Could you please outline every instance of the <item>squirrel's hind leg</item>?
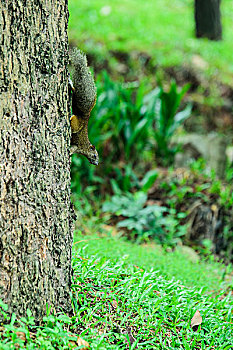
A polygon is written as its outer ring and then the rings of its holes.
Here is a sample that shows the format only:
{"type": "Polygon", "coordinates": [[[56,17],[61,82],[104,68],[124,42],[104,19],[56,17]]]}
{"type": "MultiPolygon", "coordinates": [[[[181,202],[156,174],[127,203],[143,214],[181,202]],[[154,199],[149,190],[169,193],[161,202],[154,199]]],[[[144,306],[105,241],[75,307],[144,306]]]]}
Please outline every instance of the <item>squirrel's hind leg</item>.
{"type": "Polygon", "coordinates": [[[83,120],[77,116],[76,115],[72,115],[70,119],[72,133],[77,133],[81,131],[84,125],[83,124],[83,120]]]}

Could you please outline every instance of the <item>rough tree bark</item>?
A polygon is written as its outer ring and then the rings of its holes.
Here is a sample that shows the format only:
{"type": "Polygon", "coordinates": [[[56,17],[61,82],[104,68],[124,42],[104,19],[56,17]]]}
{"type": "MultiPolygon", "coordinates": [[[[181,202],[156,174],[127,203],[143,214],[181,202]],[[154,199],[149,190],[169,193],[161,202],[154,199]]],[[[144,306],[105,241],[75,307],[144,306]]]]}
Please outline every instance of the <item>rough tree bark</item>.
{"type": "Polygon", "coordinates": [[[54,1],[50,0],[0,0],[1,45],[0,50],[1,57],[0,86],[1,97],[0,110],[0,266],[0,298],[18,315],[23,315],[28,307],[39,320],[45,312],[47,303],[53,309],[63,308],[66,312],[70,312],[71,257],[72,235],[73,226],[70,199],[70,161],[69,150],[70,138],[67,65],[68,61],[68,44],[67,33],[68,15],[67,0],[54,1]]]}
{"type": "Polygon", "coordinates": [[[222,40],[222,30],[221,21],[220,4],[221,0],[195,0],[195,13],[196,33],[196,37],[199,38],[205,37],[211,40],[222,40]]]}

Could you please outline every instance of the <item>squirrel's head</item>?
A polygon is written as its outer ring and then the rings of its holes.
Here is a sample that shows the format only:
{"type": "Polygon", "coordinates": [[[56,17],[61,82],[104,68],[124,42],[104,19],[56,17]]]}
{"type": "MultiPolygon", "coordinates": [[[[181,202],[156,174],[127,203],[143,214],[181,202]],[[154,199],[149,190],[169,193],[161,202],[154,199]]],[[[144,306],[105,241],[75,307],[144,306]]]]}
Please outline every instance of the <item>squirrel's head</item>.
{"type": "Polygon", "coordinates": [[[84,140],[81,138],[77,136],[81,136],[77,134],[79,133],[72,133],[71,144],[70,149],[70,153],[72,154],[76,153],[84,155],[88,160],[91,164],[96,165],[100,164],[99,163],[99,158],[98,153],[95,147],[95,146],[92,145],[87,138],[87,136],[84,140]],[[82,142],[79,141],[81,140],[82,142]]]}
{"type": "Polygon", "coordinates": [[[98,165],[99,163],[99,158],[98,153],[95,147],[96,146],[94,146],[90,144],[86,153],[87,154],[84,154],[87,158],[90,163],[94,165],[98,165]]]}

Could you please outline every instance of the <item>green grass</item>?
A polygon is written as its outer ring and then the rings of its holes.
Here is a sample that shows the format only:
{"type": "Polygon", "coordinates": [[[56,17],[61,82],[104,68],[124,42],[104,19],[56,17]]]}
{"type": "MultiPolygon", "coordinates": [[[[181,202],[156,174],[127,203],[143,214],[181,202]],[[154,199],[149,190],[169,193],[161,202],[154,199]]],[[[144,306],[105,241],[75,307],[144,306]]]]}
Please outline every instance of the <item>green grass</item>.
{"type": "Polygon", "coordinates": [[[90,342],[92,349],[183,349],[214,349],[223,350],[232,349],[233,337],[232,317],[233,303],[230,294],[224,296],[223,292],[215,297],[206,295],[199,288],[186,288],[177,281],[165,278],[152,269],[144,270],[139,269],[130,264],[126,266],[125,259],[108,259],[99,253],[94,256],[81,250],[74,259],[75,282],[74,287],[78,302],[76,307],[78,320],[83,323],[84,331],[81,335],[90,342]],[[190,322],[196,310],[200,310],[203,320],[202,325],[195,333],[190,326],[190,322]]]}
{"type": "Polygon", "coordinates": [[[209,262],[193,259],[189,253],[184,253],[179,247],[173,252],[166,252],[158,245],[140,245],[115,237],[108,236],[88,235],[83,236],[76,233],[74,247],[82,248],[86,247],[85,250],[86,254],[91,255],[97,255],[102,258],[119,260],[123,258],[126,264],[136,265],[148,271],[152,268],[168,279],[174,278],[187,286],[201,288],[209,292],[218,291],[222,289],[226,283],[223,280],[226,273],[226,266],[215,262],[209,262]]]}
{"type": "MultiPolygon", "coordinates": [[[[216,295],[204,293],[202,288],[192,288],[182,285],[179,281],[162,276],[149,265],[145,270],[131,264],[124,256],[115,258],[113,252],[118,247],[111,241],[103,240],[102,249],[108,243],[110,258],[105,257],[105,251],[97,249],[98,253],[93,255],[89,249],[89,245],[86,249],[74,249],[73,266],[74,272],[73,289],[73,301],[74,317],[69,317],[60,313],[55,316],[47,313],[41,326],[36,326],[32,315],[29,311],[25,317],[18,321],[13,314],[10,323],[6,306],[0,303],[0,311],[8,320],[8,325],[0,328],[0,339],[1,349],[5,350],[18,348],[23,349],[79,349],[77,339],[78,335],[90,343],[90,348],[102,350],[109,349],[158,349],[163,350],[174,349],[195,350],[199,349],[212,350],[227,350],[232,349],[233,337],[233,328],[232,321],[233,301],[230,293],[223,290],[216,295]],[[193,329],[190,324],[192,317],[198,309],[202,317],[202,324],[193,329]]],[[[77,248],[82,242],[74,246],[77,248]]]]}
{"type": "Polygon", "coordinates": [[[71,42],[75,42],[83,49],[87,51],[98,50],[103,53],[109,50],[115,50],[130,51],[134,50],[148,52],[153,58],[155,63],[161,66],[168,66],[189,64],[193,62],[194,54],[200,56],[205,62],[204,70],[208,77],[216,78],[216,76],[224,82],[228,83],[232,83],[233,65],[232,61],[233,21],[233,2],[229,0],[222,1],[221,7],[223,27],[223,41],[217,42],[194,38],[194,26],[193,1],[183,0],[149,0],[145,1],[139,0],[112,0],[110,3],[103,0],[69,0],[70,19],[69,24],[69,38],[71,42]],[[104,6],[109,5],[111,12],[107,16],[102,14],[104,6]]]}
{"type": "MultiPolygon", "coordinates": [[[[2,350],[15,349],[40,349],[44,350],[69,349],[80,349],[78,337],[88,341],[91,349],[156,349],[165,350],[172,349],[183,350],[211,349],[225,350],[232,349],[233,337],[232,315],[233,309],[233,300],[230,292],[223,289],[216,294],[206,293],[199,287],[202,283],[193,275],[203,274],[204,264],[197,264],[192,266],[186,257],[186,265],[181,253],[175,257],[172,253],[166,255],[168,273],[162,274],[154,269],[165,264],[165,257],[159,250],[136,247],[132,244],[123,242],[115,238],[82,236],[76,236],[77,241],[74,247],[73,265],[74,275],[72,288],[73,292],[72,300],[74,316],[70,317],[59,312],[55,315],[48,313],[44,318],[41,326],[36,325],[32,314],[28,311],[26,316],[17,321],[14,313],[10,320],[6,306],[0,302],[0,312],[8,322],[4,327],[0,327],[0,342],[2,350]],[[194,285],[197,281],[198,287],[187,287],[177,280],[169,277],[172,265],[183,265],[183,271],[190,272],[194,285]],[[190,324],[193,316],[198,309],[202,317],[202,324],[192,329],[190,324]],[[81,248],[85,243],[86,247],[81,248]]],[[[206,263],[206,279],[214,276],[214,270],[206,263]]],[[[181,281],[184,275],[180,273],[181,281]]]]}

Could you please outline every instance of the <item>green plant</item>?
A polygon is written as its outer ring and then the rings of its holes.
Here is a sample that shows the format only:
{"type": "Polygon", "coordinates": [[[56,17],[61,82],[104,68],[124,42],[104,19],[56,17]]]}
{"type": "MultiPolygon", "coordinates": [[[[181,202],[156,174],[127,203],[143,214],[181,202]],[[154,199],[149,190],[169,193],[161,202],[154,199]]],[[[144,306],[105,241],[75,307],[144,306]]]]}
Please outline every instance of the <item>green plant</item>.
{"type": "Polygon", "coordinates": [[[206,166],[206,160],[200,157],[199,159],[198,157],[198,159],[194,161],[189,164],[190,170],[194,172],[194,173],[201,174],[202,176],[204,175],[204,171],[206,166]]]}
{"type": "Polygon", "coordinates": [[[23,349],[59,350],[64,349],[82,349],[79,336],[89,342],[91,349],[106,350],[113,350],[129,348],[133,350],[137,346],[146,350],[155,349],[165,350],[170,349],[207,349],[230,350],[232,346],[232,320],[233,302],[231,294],[232,285],[220,283],[220,277],[228,279],[232,271],[232,266],[224,267],[218,263],[191,262],[189,258],[177,250],[171,253],[167,253],[155,246],[141,246],[111,237],[100,237],[93,233],[89,236],[74,237],[79,240],[74,246],[72,291],[71,300],[73,308],[74,316],[70,317],[60,312],[53,314],[49,307],[40,325],[36,324],[33,316],[29,310],[23,318],[16,318],[15,314],[10,315],[7,305],[0,300],[0,315],[4,317],[6,323],[0,325],[0,350],[23,349]],[[202,317],[202,324],[196,331],[190,326],[190,322],[197,308],[200,312],[202,317]],[[186,281],[190,287],[185,286],[186,281]]]}
{"type": "Polygon", "coordinates": [[[113,196],[110,201],[103,202],[103,212],[108,212],[113,214],[120,218],[117,226],[121,228],[125,228],[140,241],[146,240],[150,238],[154,239],[155,241],[164,245],[173,246],[177,244],[179,237],[185,234],[186,227],[179,228],[179,220],[176,219],[176,213],[174,209],[172,211],[165,207],[156,205],[146,205],[147,199],[147,193],[140,191],[133,194],[129,193],[121,194],[113,196]]]}
{"type": "Polygon", "coordinates": [[[183,97],[189,88],[189,84],[185,85],[179,92],[176,82],[172,80],[169,91],[166,91],[160,82],[160,87],[156,89],[151,92],[144,98],[144,102],[151,108],[151,98],[154,105],[155,123],[153,133],[156,143],[156,151],[155,151],[157,159],[164,165],[171,165],[173,162],[175,154],[180,150],[180,146],[171,146],[171,139],[177,129],[183,124],[186,119],[190,117],[191,113],[191,105],[189,105],[184,109],[179,112],[177,112],[180,107],[181,102],[183,97]]]}
{"type": "Polygon", "coordinates": [[[190,110],[190,106],[178,113],[176,113],[183,95],[187,89],[186,86],[178,93],[176,83],[172,83],[169,93],[165,92],[162,87],[152,90],[149,94],[145,95],[145,86],[142,82],[139,86],[131,83],[123,84],[111,80],[108,74],[105,71],[97,80],[98,99],[95,107],[93,110],[89,130],[89,136],[92,143],[95,144],[100,156],[100,164],[98,168],[89,165],[83,157],[75,155],[72,159],[72,191],[80,193],[85,182],[92,185],[100,184],[105,181],[106,176],[113,176],[113,183],[115,178],[122,190],[129,191],[132,179],[135,184],[137,181],[134,171],[132,169],[139,159],[143,160],[143,155],[145,151],[151,148],[151,136],[153,133],[157,141],[157,146],[156,151],[158,156],[163,158],[165,162],[169,163],[174,155],[178,148],[170,148],[170,142],[171,138],[176,129],[189,116],[190,110]],[[152,131],[152,126],[154,120],[156,124],[156,130],[152,131]],[[118,163],[123,164],[127,161],[127,165],[115,166],[118,163]]]}
{"type": "Polygon", "coordinates": [[[92,186],[103,183],[103,178],[97,175],[95,166],[91,165],[90,164],[84,157],[80,157],[80,156],[75,154],[72,156],[71,171],[71,188],[72,192],[78,195],[81,195],[84,189],[88,186],[92,186]]]}
{"type": "Polygon", "coordinates": [[[209,190],[210,193],[218,195],[220,200],[220,204],[227,209],[229,209],[233,208],[233,190],[231,182],[230,184],[224,183],[216,177],[216,175],[214,171],[212,171],[211,178],[211,184],[209,190]]]}
{"type": "Polygon", "coordinates": [[[227,161],[226,174],[226,179],[230,184],[233,180],[233,162],[230,163],[230,161],[227,161]]]}
{"type": "Polygon", "coordinates": [[[179,245],[173,250],[162,249],[161,245],[151,242],[147,244],[136,244],[123,236],[117,235],[112,235],[108,232],[103,232],[103,234],[99,234],[99,228],[95,228],[90,232],[81,234],[79,230],[76,230],[74,236],[74,250],[83,248],[86,255],[90,256],[97,255],[101,259],[119,261],[124,256],[125,265],[136,265],[149,271],[152,269],[168,279],[175,279],[181,281],[181,284],[191,287],[196,287],[203,290],[204,289],[210,294],[214,289],[217,293],[223,289],[229,287],[233,282],[231,276],[233,268],[231,264],[227,265],[230,269],[227,274],[224,284],[221,284],[223,272],[226,266],[222,263],[216,261],[203,259],[195,253],[191,254],[192,249],[186,250],[184,246],[179,245]],[[192,259],[194,254],[197,259],[192,259]]]}
{"type": "Polygon", "coordinates": [[[130,164],[125,164],[120,168],[116,168],[114,169],[114,173],[115,177],[110,180],[114,194],[120,194],[130,192],[132,192],[136,190],[141,190],[141,191],[146,193],[151,187],[154,183],[158,176],[158,171],[155,169],[148,171],[142,180],[140,181],[131,164],[129,163],[130,164]]]}
{"type": "Polygon", "coordinates": [[[3,315],[4,319],[7,323],[0,327],[0,346],[1,350],[18,349],[39,349],[43,350],[68,349],[73,348],[77,348],[77,335],[71,333],[68,329],[68,327],[72,326],[72,319],[66,315],[58,312],[56,316],[49,314],[43,318],[43,321],[41,325],[36,324],[35,319],[30,310],[27,310],[26,315],[18,319],[15,314],[10,315],[8,311],[8,306],[0,300],[0,315],[3,315]]]}
{"type": "Polygon", "coordinates": [[[134,188],[139,188],[139,181],[138,177],[133,169],[132,165],[130,163],[128,164],[124,164],[123,163],[122,168],[116,167],[113,170],[112,177],[110,180],[111,185],[114,193],[117,194],[124,192],[128,192],[132,190],[134,188]]]}
{"type": "Polygon", "coordinates": [[[123,160],[133,162],[138,158],[138,154],[142,153],[145,149],[149,141],[149,127],[152,123],[152,119],[144,107],[143,100],[143,95],[145,91],[145,87],[143,83],[139,85],[131,84],[124,84],[112,81],[106,72],[104,72],[97,81],[98,93],[98,97],[96,106],[93,112],[93,125],[90,131],[90,135],[92,135],[92,130],[97,131],[102,135],[104,135],[104,139],[101,140],[102,146],[100,144],[97,139],[97,145],[99,144],[100,148],[105,146],[109,148],[109,153],[105,154],[105,161],[106,159],[106,154],[112,161],[123,160]],[[108,145],[106,146],[106,141],[108,145]]]}
{"type": "Polygon", "coordinates": [[[71,175],[72,181],[71,186],[73,193],[81,193],[86,184],[95,185],[107,182],[106,177],[112,176],[121,182],[120,186],[122,190],[129,190],[131,180],[137,181],[133,170],[131,170],[132,166],[149,146],[149,127],[152,122],[152,117],[148,112],[143,103],[144,85],[136,86],[132,84],[123,84],[111,80],[108,74],[105,72],[97,78],[97,86],[98,96],[96,105],[92,112],[89,128],[89,137],[91,141],[96,147],[99,153],[100,159],[100,165],[96,168],[92,166],[81,156],[74,155],[72,158],[71,171],[71,175]],[[119,166],[115,166],[118,161],[123,165],[126,160],[128,165],[119,166]]]}

